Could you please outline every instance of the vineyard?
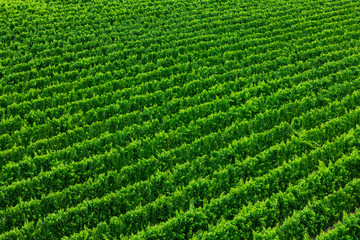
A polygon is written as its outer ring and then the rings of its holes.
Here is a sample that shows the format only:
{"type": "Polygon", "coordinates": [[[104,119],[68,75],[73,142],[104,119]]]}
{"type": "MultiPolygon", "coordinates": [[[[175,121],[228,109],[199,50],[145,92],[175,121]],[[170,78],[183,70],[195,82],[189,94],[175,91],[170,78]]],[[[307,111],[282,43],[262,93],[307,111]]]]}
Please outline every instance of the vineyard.
{"type": "Polygon", "coordinates": [[[360,239],[360,2],[354,0],[66,0],[0,0],[0,239],[286,239],[360,239]]]}

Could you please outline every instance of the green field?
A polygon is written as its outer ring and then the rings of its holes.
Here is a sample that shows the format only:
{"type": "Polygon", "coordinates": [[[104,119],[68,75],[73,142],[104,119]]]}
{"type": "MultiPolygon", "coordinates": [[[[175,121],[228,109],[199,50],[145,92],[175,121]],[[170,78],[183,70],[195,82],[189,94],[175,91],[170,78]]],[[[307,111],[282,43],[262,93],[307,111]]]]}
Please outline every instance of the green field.
{"type": "Polygon", "coordinates": [[[276,239],[360,239],[360,95],[360,1],[348,0],[106,0],[0,0],[0,239],[276,239]]]}

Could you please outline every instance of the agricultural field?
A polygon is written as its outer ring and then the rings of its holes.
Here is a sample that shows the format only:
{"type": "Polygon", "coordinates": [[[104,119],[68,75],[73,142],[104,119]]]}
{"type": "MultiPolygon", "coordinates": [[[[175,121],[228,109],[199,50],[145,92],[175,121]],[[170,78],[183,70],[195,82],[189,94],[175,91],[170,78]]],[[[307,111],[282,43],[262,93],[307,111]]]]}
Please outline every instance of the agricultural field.
{"type": "Polygon", "coordinates": [[[64,0],[0,0],[0,239],[228,239],[360,239],[360,2],[355,0],[64,0]]]}

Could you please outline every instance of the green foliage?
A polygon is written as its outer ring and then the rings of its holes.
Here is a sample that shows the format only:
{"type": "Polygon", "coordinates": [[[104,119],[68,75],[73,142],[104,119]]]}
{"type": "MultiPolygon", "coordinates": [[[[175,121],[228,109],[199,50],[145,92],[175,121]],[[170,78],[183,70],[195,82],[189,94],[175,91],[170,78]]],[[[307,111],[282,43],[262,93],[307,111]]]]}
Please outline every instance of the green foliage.
{"type": "Polygon", "coordinates": [[[303,1],[167,0],[163,1],[75,0],[30,0],[18,1],[0,0],[0,239],[315,239],[355,239],[359,237],[360,175],[360,103],[359,4],[355,1],[309,0],[303,1]]]}

